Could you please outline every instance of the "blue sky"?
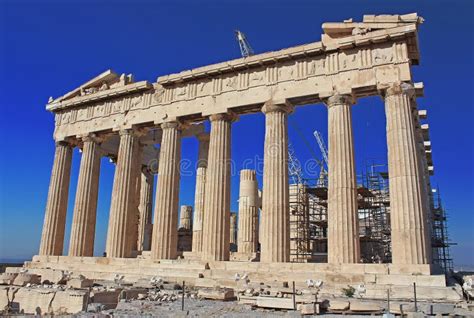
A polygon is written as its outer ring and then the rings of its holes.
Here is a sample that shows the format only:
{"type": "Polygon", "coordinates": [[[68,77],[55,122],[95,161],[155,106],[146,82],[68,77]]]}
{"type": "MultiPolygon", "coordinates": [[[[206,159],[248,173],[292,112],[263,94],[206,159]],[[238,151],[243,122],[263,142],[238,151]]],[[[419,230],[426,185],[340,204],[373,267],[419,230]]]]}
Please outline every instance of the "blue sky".
{"type": "MultiPolygon", "coordinates": [[[[54,149],[52,137],[54,125],[53,116],[44,109],[49,96],[60,96],[109,68],[121,73],[133,73],[137,80],[155,81],[158,76],[239,57],[240,53],[232,31],[237,28],[244,32],[257,53],[320,40],[322,22],[338,22],[351,17],[359,22],[365,14],[401,14],[417,12],[426,19],[419,32],[421,65],[413,67],[414,79],[425,83],[425,97],[418,99],[419,108],[428,109],[436,173],[431,182],[440,187],[445,205],[449,212],[449,227],[452,240],[459,244],[452,248],[456,264],[474,264],[474,224],[473,95],[474,1],[210,1],[190,2],[182,1],[10,1],[0,0],[0,127],[2,134],[0,143],[0,259],[27,259],[38,251],[54,149]]],[[[383,101],[378,97],[360,99],[353,110],[357,172],[362,173],[368,160],[386,162],[385,123],[383,101]]],[[[327,111],[323,105],[300,107],[290,116],[289,138],[300,161],[305,161],[320,153],[311,132],[318,129],[327,138],[327,111]]],[[[245,159],[263,155],[264,117],[259,114],[241,117],[233,126],[232,155],[239,170],[245,159]]],[[[105,158],[101,168],[96,241],[96,252],[99,256],[104,249],[114,168],[105,158]]],[[[67,247],[80,155],[74,152],[66,237],[67,247]]],[[[180,204],[193,204],[194,175],[181,177],[180,204]]],[[[188,138],[183,140],[183,158],[197,160],[197,140],[188,138]]],[[[238,174],[232,177],[232,210],[237,210],[238,174]]]]}

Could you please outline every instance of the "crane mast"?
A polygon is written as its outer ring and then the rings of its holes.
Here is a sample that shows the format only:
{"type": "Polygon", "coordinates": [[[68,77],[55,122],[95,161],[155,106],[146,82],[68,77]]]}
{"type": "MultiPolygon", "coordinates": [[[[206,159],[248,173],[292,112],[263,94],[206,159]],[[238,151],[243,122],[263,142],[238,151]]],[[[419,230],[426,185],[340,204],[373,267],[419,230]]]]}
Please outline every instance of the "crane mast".
{"type": "Polygon", "coordinates": [[[238,41],[242,56],[245,58],[255,54],[249,43],[244,33],[243,33],[239,30],[235,30],[235,33],[237,41],[238,41]]]}
{"type": "Polygon", "coordinates": [[[315,130],[313,133],[315,138],[316,138],[318,144],[323,157],[325,163],[328,168],[328,154],[326,146],[324,142],[321,134],[319,131],[315,130]]]}

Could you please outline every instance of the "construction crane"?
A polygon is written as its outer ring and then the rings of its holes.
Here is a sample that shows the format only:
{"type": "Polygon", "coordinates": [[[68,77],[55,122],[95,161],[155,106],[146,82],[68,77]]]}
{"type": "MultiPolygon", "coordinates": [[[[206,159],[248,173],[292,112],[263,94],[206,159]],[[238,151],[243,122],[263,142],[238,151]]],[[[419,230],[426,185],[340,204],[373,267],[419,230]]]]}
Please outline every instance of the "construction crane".
{"type": "MultiPolygon", "coordinates": [[[[328,166],[328,152],[325,144],[321,134],[319,131],[315,130],[313,134],[316,139],[323,157],[323,160],[326,165],[327,168],[328,166]]],[[[319,178],[318,182],[318,186],[323,186],[328,183],[327,182],[328,172],[327,174],[327,169],[324,168],[324,165],[321,165],[320,177],[319,178]]]]}
{"type": "Polygon", "coordinates": [[[315,130],[313,133],[313,134],[316,139],[323,157],[325,163],[328,168],[328,158],[327,149],[322,137],[321,133],[319,131],[315,130]]]}
{"type": "Polygon", "coordinates": [[[244,33],[243,33],[239,30],[235,30],[235,33],[237,41],[238,41],[242,56],[245,58],[255,54],[249,43],[244,33]]]}
{"type": "Polygon", "coordinates": [[[288,164],[289,176],[291,179],[292,183],[297,184],[303,184],[303,179],[301,167],[301,164],[294,154],[294,150],[291,144],[292,143],[288,143],[288,164]]]}

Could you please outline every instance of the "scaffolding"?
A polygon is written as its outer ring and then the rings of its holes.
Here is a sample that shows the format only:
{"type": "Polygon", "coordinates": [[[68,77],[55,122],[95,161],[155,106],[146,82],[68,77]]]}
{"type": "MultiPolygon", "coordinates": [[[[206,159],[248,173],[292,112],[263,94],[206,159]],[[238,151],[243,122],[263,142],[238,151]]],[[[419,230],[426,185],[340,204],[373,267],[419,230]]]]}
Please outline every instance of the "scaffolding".
{"type": "MultiPolygon", "coordinates": [[[[327,172],[322,168],[318,179],[305,179],[300,176],[292,178],[293,184],[290,185],[290,261],[295,262],[327,262],[327,209],[328,203],[327,172]]],[[[361,261],[367,263],[387,263],[391,261],[390,238],[390,216],[388,184],[388,176],[385,165],[371,164],[363,175],[359,176],[359,184],[357,188],[358,199],[359,231],[361,246],[361,261]]],[[[290,161],[296,161],[293,153],[291,150],[290,161]]]]}
{"type": "Polygon", "coordinates": [[[430,197],[432,216],[432,237],[433,263],[439,265],[446,274],[453,269],[453,260],[450,254],[450,246],[456,244],[450,242],[448,233],[447,222],[447,212],[444,208],[442,202],[439,188],[433,190],[430,197]]]}
{"type": "Polygon", "coordinates": [[[388,174],[386,171],[386,165],[372,163],[367,165],[366,170],[360,177],[360,182],[357,190],[358,196],[359,233],[360,239],[361,261],[365,263],[387,263],[391,262],[390,226],[390,206],[389,193],[388,174]]]}

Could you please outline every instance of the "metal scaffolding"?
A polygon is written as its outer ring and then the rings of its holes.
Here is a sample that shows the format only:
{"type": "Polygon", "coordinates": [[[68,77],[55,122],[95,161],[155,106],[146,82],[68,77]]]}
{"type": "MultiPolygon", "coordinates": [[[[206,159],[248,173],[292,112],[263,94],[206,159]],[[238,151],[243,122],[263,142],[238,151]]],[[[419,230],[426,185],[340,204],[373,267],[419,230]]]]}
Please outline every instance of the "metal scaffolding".
{"type": "Polygon", "coordinates": [[[447,222],[447,213],[443,206],[439,189],[440,188],[432,190],[431,195],[432,226],[432,237],[433,263],[439,265],[444,271],[446,273],[453,269],[453,260],[450,254],[450,246],[456,244],[451,242],[450,242],[448,233],[447,222]]]}

